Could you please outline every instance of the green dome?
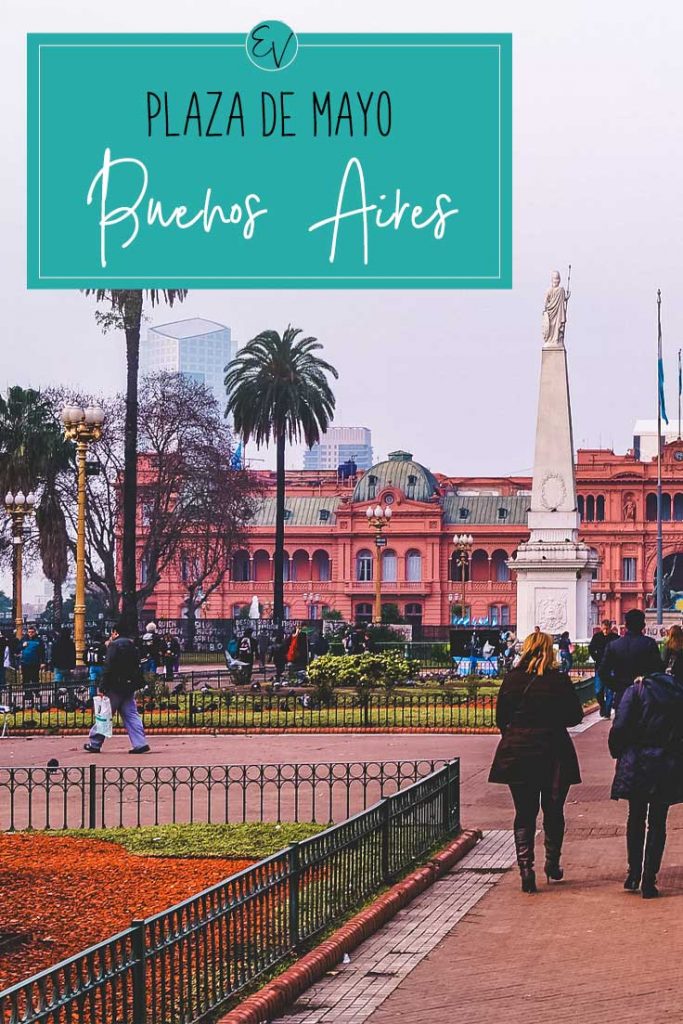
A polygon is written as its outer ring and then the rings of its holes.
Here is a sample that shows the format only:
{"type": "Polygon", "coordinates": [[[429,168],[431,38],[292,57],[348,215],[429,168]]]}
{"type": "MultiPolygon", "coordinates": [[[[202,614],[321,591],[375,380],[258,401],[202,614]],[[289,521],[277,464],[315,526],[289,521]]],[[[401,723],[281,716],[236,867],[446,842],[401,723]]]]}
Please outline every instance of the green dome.
{"type": "Polygon", "coordinates": [[[352,500],[356,502],[371,501],[387,487],[394,487],[410,500],[428,502],[439,490],[439,485],[433,474],[426,468],[413,460],[412,454],[404,451],[396,451],[389,454],[388,459],[375,465],[364,474],[355,487],[352,500]]]}

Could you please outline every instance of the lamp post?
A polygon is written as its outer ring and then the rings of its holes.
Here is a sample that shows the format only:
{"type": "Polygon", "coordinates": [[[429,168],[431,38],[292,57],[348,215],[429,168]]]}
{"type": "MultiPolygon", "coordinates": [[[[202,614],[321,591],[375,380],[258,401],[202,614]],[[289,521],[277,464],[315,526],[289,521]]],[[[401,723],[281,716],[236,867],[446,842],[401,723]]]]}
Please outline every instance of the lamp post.
{"type": "Polygon", "coordinates": [[[455,534],[453,538],[454,550],[454,564],[460,567],[460,574],[462,586],[462,600],[463,624],[467,620],[466,597],[466,581],[470,557],[470,553],[474,540],[472,534],[455,534]]]}
{"type": "Polygon", "coordinates": [[[303,594],[302,597],[308,607],[308,611],[311,612],[310,618],[314,619],[317,618],[316,611],[321,598],[319,594],[312,591],[303,594]]]}
{"type": "Polygon", "coordinates": [[[23,538],[25,518],[33,513],[35,508],[35,496],[32,491],[26,495],[20,490],[16,493],[9,492],[5,495],[4,502],[5,508],[12,521],[13,555],[13,598],[15,622],[15,631],[17,639],[21,640],[23,633],[23,610],[22,587],[23,563],[23,538]]]}
{"type": "Polygon", "coordinates": [[[376,532],[375,540],[376,551],[375,592],[373,622],[381,625],[382,617],[381,594],[382,573],[381,568],[381,552],[388,542],[381,532],[389,525],[392,514],[391,507],[383,505],[370,506],[366,511],[366,516],[369,524],[376,532]]]}
{"type": "Polygon", "coordinates": [[[74,610],[74,640],[76,651],[76,661],[78,665],[85,665],[85,614],[86,610],[85,597],[85,537],[86,487],[86,461],[88,444],[100,440],[105,416],[103,410],[96,406],[83,409],[77,406],[67,406],[62,411],[62,421],[64,425],[65,436],[76,444],[78,484],[77,493],[76,587],[74,610]]]}

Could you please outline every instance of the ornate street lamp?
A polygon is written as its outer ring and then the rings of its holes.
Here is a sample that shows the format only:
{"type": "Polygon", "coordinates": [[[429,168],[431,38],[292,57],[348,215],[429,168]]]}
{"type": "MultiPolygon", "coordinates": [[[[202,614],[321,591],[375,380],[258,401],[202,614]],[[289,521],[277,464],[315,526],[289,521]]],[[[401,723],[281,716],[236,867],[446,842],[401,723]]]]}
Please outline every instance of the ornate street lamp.
{"type": "Polygon", "coordinates": [[[376,548],[375,595],[373,621],[377,624],[381,624],[382,618],[381,593],[382,574],[381,569],[381,553],[388,540],[382,535],[382,531],[388,526],[392,516],[392,509],[386,505],[379,505],[367,507],[366,514],[369,524],[376,532],[375,542],[376,548]]]}
{"type": "Polygon", "coordinates": [[[308,607],[309,605],[310,618],[315,619],[317,607],[321,599],[320,594],[310,591],[312,592],[306,592],[301,596],[308,607]]]}
{"type": "Polygon", "coordinates": [[[88,444],[100,440],[105,416],[104,411],[98,406],[83,409],[77,406],[67,406],[62,411],[62,421],[64,425],[65,436],[76,444],[78,480],[77,499],[76,586],[74,612],[74,641],[76,649],[76,661],[78,665],[84,665],[86,648],[85,637],[85,523],[86,501],[86,465],[88,444]]]}
{"type": "Polygon", "coordinates": [[[17,493],[7,492],[4,499],[5,510],[11,518],[12,524],[13,552],[13,597],[16,637],[20,640],[23,634],[23,604],[22,591],[23,557],[24,525],[26,517],[32,515],[35,509],[35,496],[32,491],[25,495],[20,489],[17,493]]]}
{"type": "MultiPolygon", "coordinates": [[[[462,584],[462,611],[463,623],[466,623],[467,618],[466,595],[466,584],[471,551],[474,540],[472,534],[455,534],[453,538],[454,550],[454,564],[460,567],[460,576],[462,584]]],[[[457,580],[457,573],[454,574],[457,580]]]]}

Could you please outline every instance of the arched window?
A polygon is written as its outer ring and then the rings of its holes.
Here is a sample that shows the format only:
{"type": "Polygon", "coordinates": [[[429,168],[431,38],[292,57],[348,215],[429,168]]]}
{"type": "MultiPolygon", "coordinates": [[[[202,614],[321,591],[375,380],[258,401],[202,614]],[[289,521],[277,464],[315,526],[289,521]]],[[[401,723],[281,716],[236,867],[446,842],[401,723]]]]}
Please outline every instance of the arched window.
{"type": "Polygon", "coordinates": [[[250,580],[250,560],[247,551],[237,551],[233,557],[232,574],[233,581],[240,582],[245,582],[250,580]]]}
{"type": "Polygon", "coordinates": [[[585,512],[585,506],[584,499],[583,495],[579,495],[577,499],[577,506],[580,518],[583,519],[585,512]]]}
{"type": "Polygon", "coordinates": [[[489,564],[487,552],[482,549],[478,549],[472,553],[470,563],[470,575],[472,580],[482,582],[488,581],[489,577],[489,564]]]}
{"type": "Polygon", "coordinates": [[[310,565],[308,553],[302,549],[294,552],[291,562],[291,573],[290,577],[292,581],[310,581],[310,565]]]}
{"type": "Polygon", "coordinates": [[[492,558],[493,578],[496,582],[508,582],[510,579],[510,571],[507,564],[509,556],[505,550],[500,549],[493,552],[492,558]]]}
{"type": "MultiPolygon", "coordinates": [[[[283,582],[289,582],[291,578],[291,572],[290,557],[288,551],[283,551],[283,582]]],[[[275,571],[275,556],[273,553],[273,575],[275,571]]]]}
{"type": "Polygon", "coordinates": [[[657,517],[657,495],[654,493],[649,493],[646,497],[646,521],[656,521],[657,517]]]}
{"type": "Polygon", "coordinates": [[[373,579],[373,559],[372,552],[367,549],[363,549],[356,554],[356,580],[362,582],[371,582],[373,579]]]}
{"type": "Polygon", "coordinates": [[[312,579],[317,581],[326,582],[331,579],[331,564],[329,556],[327,552],[323,550],[319,550],[314,552],[312,559],[312,579]]]}
{"type": "Polygon", "coordinates": [[[420,551],[416,550],[409,550],[406,555],[406,582],[420,582],[422,578],[422,557],[420,551]]]}
{"type": "Polygon", "coordinates": [[[683,494],[678,493],[674,497],[674,502],[673,506],[674,510],[674,519],[677,521],[683,521],[683,494]]]}
{"type": "Polygon", "coordinates": [[[355,607],[355,622],[363,624],[367,624],[372,621],[373,607],[371,603],[358,603],[355,607]]]}
{"type": "Polygon", "coordinates": [[[389,583],[395,583],[397,580],[397,559],[396,552],[390,549],[385,549],[382,554],[382,581],[389,583]]]}
{"type": "Polygon", "coordinates": [[[271,574],[270,559],[267,551],[263,550],[257,550],[253,556],[253,577],[255,581],[263,582],[271,580],[271,574]]]}
{"type": "Polygon", "coordinates": [[[462,582],[464,577],[465,581],[469,581],[470,577],[470,565],[469,560],[463,563],[460,561],[460,557],[458,553],[454,551],[450,559],[450,580],[454,582],[462,582]]]}
{"type": "Polygon", "coordinates": [[[595,500],[593,495],[586,496],[585,509],[585,519],[590,522],[594,521],[595,517],[595,500]]]}
{"type": "Polygon", "coordinates": [[[603,495],[599,495],[596,499],[596,520],[601,522],[605,520],[605,499],[603,495]]]}
{"type": "Polygon", "coordinates": [[[671,494],[662,494],[662,520],[667,521],[671,519],[671,494]]]}

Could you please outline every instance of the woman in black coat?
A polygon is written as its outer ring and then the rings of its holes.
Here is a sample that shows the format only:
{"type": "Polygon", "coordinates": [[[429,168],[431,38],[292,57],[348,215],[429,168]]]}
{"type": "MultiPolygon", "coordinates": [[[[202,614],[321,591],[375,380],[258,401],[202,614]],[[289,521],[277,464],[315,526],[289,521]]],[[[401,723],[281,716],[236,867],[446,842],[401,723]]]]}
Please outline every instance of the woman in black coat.
{"type": "Polygon", "coordinates": [[[629,803],[627,834],[628,875],[623,885],[626,890],[636,892],[640,886],[643,898],[657,898],[656,877],[661,865],[666,839],[666,821],[670,804],[683,802],[683,680],[663,673],[657,673],[635,682],[625,691],[609,735],[610,752],[617,761],[611,799],[627,799],[629,803]]]}
{"type": "Polygon", "coordinates": [[[559,881],[564,877],[560,859],[565,826],[563,808],[570,786],[581,781],[577,756],[566,727],[582,722],[583,710],[569,677],[556,667],[552,636],[538,632],[526,637],[518,666],[505,676],[498,697],[496,713],[497,724],[502,734],[489,775],[490,782],[507,784],[510,788],[515,808],[514,835],[523,892],[537,892],[534,871],[534,842],[539,803],[542,807],[545,838],[545,871],[547,879],[559,881]]]}

